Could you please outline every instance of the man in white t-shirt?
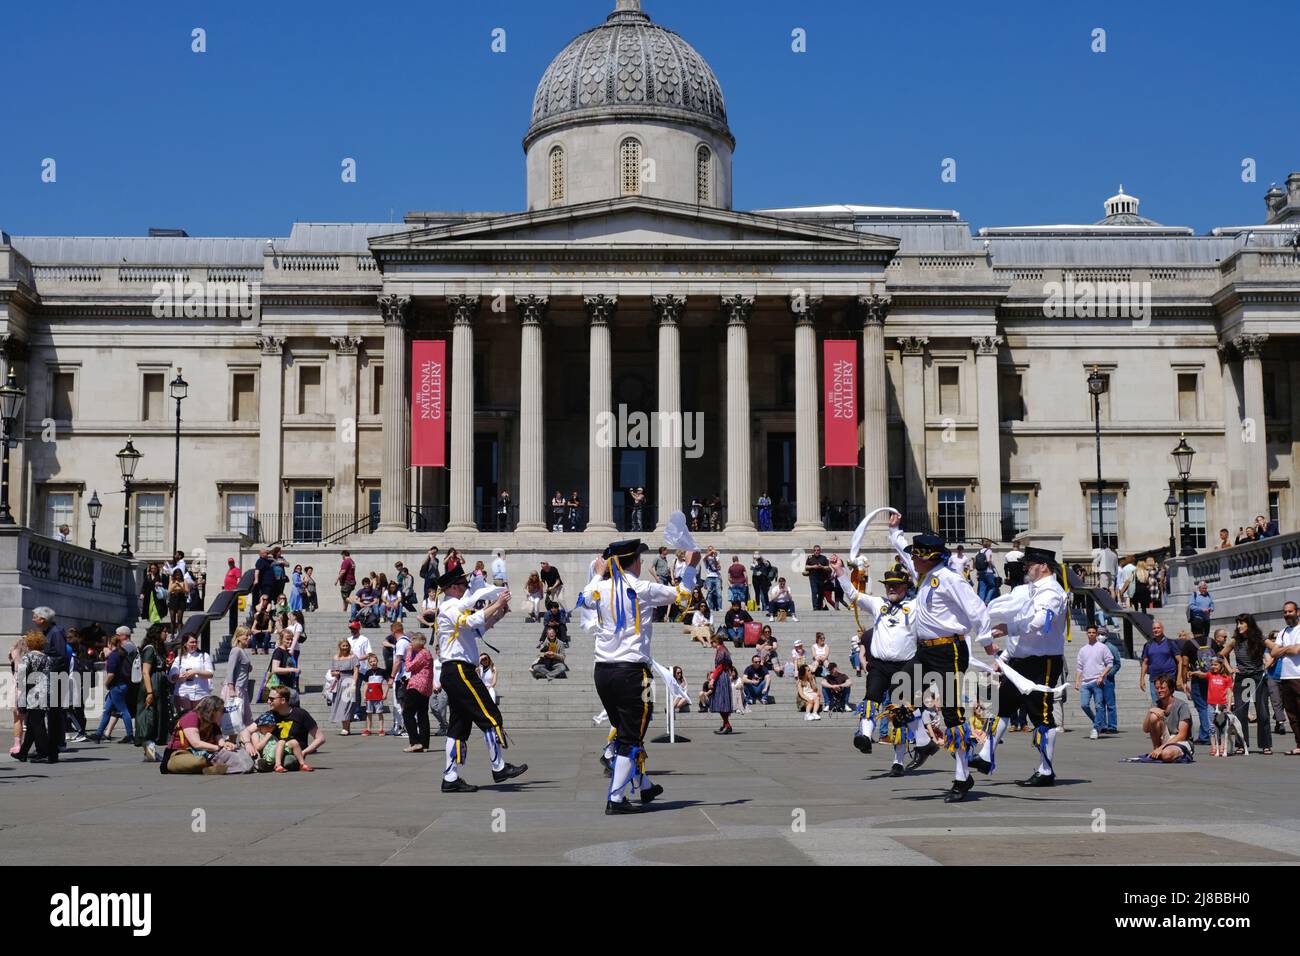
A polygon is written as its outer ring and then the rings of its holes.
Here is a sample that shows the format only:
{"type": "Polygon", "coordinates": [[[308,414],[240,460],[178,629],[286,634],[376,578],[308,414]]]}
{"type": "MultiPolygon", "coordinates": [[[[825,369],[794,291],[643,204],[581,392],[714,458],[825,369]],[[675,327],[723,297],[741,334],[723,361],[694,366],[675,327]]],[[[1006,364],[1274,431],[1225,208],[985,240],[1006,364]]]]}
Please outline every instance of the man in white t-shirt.
{"type": "Polygon", "coordinates": [[[1130,556],[1125,556],[1121,561],[1116,582],[1116,589],[1121,607],[1129,607],[1129,593],[1136,569],[1135,560],[1130,556]]]}
{"type": "Polygon", "coordinates": [[[1281,664],[1277,683],[1281,694],[1282,702],[1296,740],[1296,747],[1287,753],[1300,756],[1300,609],[1294,601],[1286,601],[1283,607],[1283,614],[1286,627],[1278,631],[1275,639],[1266,641],[1266,645],[1273,658],[1281,664]]]}
{"type": "Polygon", "coordinates": [[[950,554],[947,562],[949,567],[955,572],[964,578],[967,566],[971,560],[970,556],[964,552],[964,546],[959,544],[954,552],[950,554]]]}
{"type": "Polygon", "coordinates": [[[372,651],[369,639],[362,633],[360,621],[351,621],[349,625],[349,635],[347,639],[353,656],[358,659],[358,666],[356,670],[356,691],[354,695],[354,711],[351,719],[358,720],[365,720],[363,693],[361,693],[361,686],[366,658],[372,651]]]}
{"type": "Polygon", "coordinates": [[[396,621],[391,626],[391,632],[395,642],[391,675],[393,717],[392,726],[388,732],[388,736],[404,736],[406,732],[404,726],[404,700],[406,685],[406,662],[410,654],[411,642],[404,630],[402,622],[396,621]]]}

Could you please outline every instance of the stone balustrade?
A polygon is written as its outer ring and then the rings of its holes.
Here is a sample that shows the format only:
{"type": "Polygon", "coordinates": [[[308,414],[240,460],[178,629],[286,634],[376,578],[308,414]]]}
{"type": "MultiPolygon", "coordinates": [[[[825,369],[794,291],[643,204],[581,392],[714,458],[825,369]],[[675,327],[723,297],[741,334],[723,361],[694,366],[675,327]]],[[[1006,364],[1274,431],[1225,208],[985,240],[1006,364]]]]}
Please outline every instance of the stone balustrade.
{"type": "Polygon", "coordinates": [[[1201,582],[1205,582],[1215,603],[1214,625],[1231,629],[1231,621],[1240,613],[1253,614],[1264,631],[1282,626],[1281,606],[1285,600],[1300,600],[1300,532],[1243,544],[1229,548],[1172,560],[1169,565],[1170,590],[1169,606],[1184,609],[1193,592],[1201,582]]]}
{"type": "Polygon", "coordinates": [[[30,626],[31,612],[34,607],[47,606],[57,611],[59,623],[72,626],[82,626],[94,622],[109,630],[121,624],[132,625],[138,617],[139,576],[134,562],[114,554],[91,550],[43,536],[19,526],[0,527],[0,632],[11,636],[21,633],[30,626]]]}

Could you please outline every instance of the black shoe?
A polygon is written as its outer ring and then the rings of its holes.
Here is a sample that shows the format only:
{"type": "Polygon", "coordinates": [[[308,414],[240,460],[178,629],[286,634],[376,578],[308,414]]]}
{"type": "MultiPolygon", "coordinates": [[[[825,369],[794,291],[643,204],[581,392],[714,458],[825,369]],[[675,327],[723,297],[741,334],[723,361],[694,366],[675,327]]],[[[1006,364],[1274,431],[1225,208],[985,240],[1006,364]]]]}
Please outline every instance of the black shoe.
{"type": "Polygon", "coordinates": [[[122,738],[117,742],[120,744],[128,744],[135,745],[136,742],[133,736],[127,736],[122,738]]]}
{"type": "Polygon", "coordinates": [[[1028,778],[1021,781],[1016,781],[1018,786],[1027,787],[1052,787],[1055,783],[1055,775],[1043,775],[1036,771],[1028,778]]]}
{"type": "Polygon", "coordinates": [[[970,767],[977,770],[982,773],[987,775],[992,772],[992,767],[989,761],[977,756],[972,756],[968,758],[968,763],[970,767]]]}
{"type": "Polygon", "coordinates": [[[28,756],[24,754],[20,753],[11,753],[10,756],[14,759],[21,762],[28,762],[28,756]]]}
{"type": "Polygon", "coordinates": [[[59,762],[59,758],[56,756],[51,756],[47,758],[43,761],[49,764],[54,764],[59,762]]]}
{"type": "Polygon", "coordinates": [[[972,789],[974,784],[973,779],[968,777],[965,781],[960,781],[954,780],[951,789],[944,795],[944,802],[949,803],[962,802],[965,798],[967,793],[972,789]]]}
{"type": "Polygon", "coordinates": [[[641,812],[641,807],[634,804],[630,801],[624,800],[619,802],[607,801],[605,811],[605,815],[636,814],[641,812]]]}
{"type": "Polygon", "coordinates": [[[649,788],[641,792],[640,798],[643,805],[647,805],[664,792],[663,787],[655,783],[649,788]]]}
{"type": "Polygon", "coordinates": [[[462,779],[458,778],[457,780],[449,782],[444,779],[441,785],[441,791],[445,793],[459,792],[466,793],[472,793],[477,792],[478,788],[469,784],[462,779]]]}
{"type": "Polygon", "coordinates": [[[904,776],[904,768],[902,764],[897,763],[893,763],[888,774],[889,777],[900,777],[904,776]]]}
{"type": "Polygon", "coordinates": [[[872,754],[872,742],[869,736],[860,734],[856,734],[853,739],[853,744],[862,754],[872,754]]]}
{"type": "Polygon", "coordinates": [[[493,771],[493,779],[495,783],[501,783],[513,778],[521,775],[526,772],[528,768],[528,764],[515,765],[507,763],[501,771],[493,771]]]}
{"type": "Polygon", "coordinates": [[[939,745],[932,740],[926,746],[914,749],[913,757],[907,768],[909,770],[915,770],[921,767],[926,761],[930,757],[939,752],[939,745]]]}
{"type": "Polygon", "coordinates": [[[607,770],[611,769],[612,765],[612,761],[602,752],[600,758],[600,762],[603,768],[607,770]]]}
{"type": "Polygon", "coordinates": [[[104,737],[97,733],[93,734],[87,735],[87,740],[90,742],[99,743],[103,743],[105,739],[104,737]]]}

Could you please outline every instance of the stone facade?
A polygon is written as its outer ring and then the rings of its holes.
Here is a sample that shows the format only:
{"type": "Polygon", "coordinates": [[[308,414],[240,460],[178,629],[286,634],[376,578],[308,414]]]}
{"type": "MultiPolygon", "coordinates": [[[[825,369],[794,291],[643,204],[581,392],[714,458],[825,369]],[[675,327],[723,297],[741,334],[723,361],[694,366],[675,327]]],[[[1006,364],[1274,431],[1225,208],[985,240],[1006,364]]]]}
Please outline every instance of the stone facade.
{"type": "MultiPolygon", "coordinates": [[[[128,517],[132,550],[151,558],[170,550],[176,413],[166,385],[182,367],[190,392],[182,407],[180,530],[182,548],[234,527],[256,539],[346,543],[408,553],[447,531],[462,548],[481,552],[499,544],[545,552],[554,490],[579,491],[593,541],[628,525],[626,489],[647,488],[647,527],[695,497],[720,496],[726,512],[718,540],[726,550],[758,546],[755,501],[764,491],[784,504],[769,549],[839,540],[859,510],[889,503],[957,538],[1005,540],[1028,527],[1059,531],[1067,556],[1090,551],[1097,473],[1089,372],[1108,377],[1100,412],[1106,532],[1125,550],[1157,549],[1170,535],[1163,504],[1179,477],[1169,452],[1183,434],[1197,451],[1189,480],[1197,532],[1212,538],[1271,511],[1285,530],[1296,527],[1292,491],[1300,409],[1300,255],[1300,173],[1267,193],[1264,223],[1201,234],[1147,220],[1121,189],[1098,224],[979,229],[949,210],[846,206],[732,212],[731,146],[720,89],[666,104],[636,64],[668,47],[633,0],[583,42],[635,43],[621,60],[600,60],[584,94],[548,70],[527,139],[528,212],[497,214],[410,213],[402,224],[295,224],[286,237],[0,238],[0,358],[28,391],[22,445],[11,453],[16,517],[45,535],[66,520],[78,545],[90,543],[85,504],[94,490],[104,502],[99,547],[117,550],[124,503],[114,455],[130,436],[143,453],[128,517]],[[449,468],[410,468],[408,376],[414,339],[446,339],[450,366],[449,468]],[[821,343],[830,338],[860,342],[861,469],[821,468],[821,343]],[[638,412],[700,415],[699,447],[610,447],[596,438],[601,421],[638,412]],[[629,136],[657,163],[657,181],[629,195],[619,174],[629,136]],[[511,492],[519,534],[491,532],[493,496],[511,492]],[[550,155],[564,147],[563,195],[555,202],[550,155]],[[698,192],[699,145],[710,150],[710,194],[698,192]],[[825,533],[823,500],[850,506],[825,533]]],[[[689,85],[713,78],[694,67],[659,79],[689,85]]]]}

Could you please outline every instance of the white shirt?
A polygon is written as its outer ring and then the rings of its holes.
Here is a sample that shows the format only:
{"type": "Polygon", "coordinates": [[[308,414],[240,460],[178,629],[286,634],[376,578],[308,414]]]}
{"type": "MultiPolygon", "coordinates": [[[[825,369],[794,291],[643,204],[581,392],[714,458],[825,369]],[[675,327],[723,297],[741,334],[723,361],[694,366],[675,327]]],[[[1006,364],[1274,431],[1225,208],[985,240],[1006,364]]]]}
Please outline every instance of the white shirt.
{"type": "Polygon", "coordinates": [[[964,575],[965,569],[971,560],[970,555],[953,553],[948,560],[948,566],[955,572],[960,575],[964,575]]]}
{"type": "MultiPolygon", "coordinates": [[[[175,677],[184,671],[201,671],[214,672],[211,656],[202,652],[192,654],[185,654],[175,660],[169,672],[169,676],[175,677]]],[[[211,693],[211,678],[196,676],[175,684],[177,696],[186,700],[199,700],[211,693]]]]}
{"type": "Polygon", "coordinates": [[[826,662],[829,658],[830,650],[829,644],[825,643],[819,645],[815,643],[812,646],[814,661],[819,664],[826,662]]]}
{"type": "Polygon", "coordinates": [[[1113,578],[1118,572],[1118,556],[1114,551],[1108,548],[1103,548],[1093,552],[1093,570],[1108,574],[1113,578]]]}
{"type": "Polygon", "coordinates": [[[1118,573],[1117,584],[1117,588],[1122,591],[1126,589],[1129,583],[1133,578],[1136,568],[1135,564],[1129,563],[1121,567],[1118,573]]]}
{"type": "MultiPolygon", "coordinates": [[[[1292,653],[1281,657],[1280,679],[1289,680],[1300,680],[1300,658],[1292,653]]],[[[1292,627],[1285,627],[1279,631],[1275,640],[1275,644],[1284,647],[1300,644],[1300,625],[1292,627]]]]}
{"type": "Polygon", "coordinates": [[[364,664],[365,659],[372,651],[371,645],[369,639],[363,634],[358,633],[355,637],[349,637],[348,642],[353,655],[364,664]]]}
{"type": "MultiPolygon", "coordinates": [[[[870,614],[873,620],[870,650],[873,659],[893,661],[908,661],[916,655],[915,612],[912,601],[905,599],[896,606],[887,599],[858,591],[852,584],[851,577],[846,571],[838,579],[847,601],[870,614]]],[[[864,586],[870,588],[869,577],[864,586]]]]}
{"type": "Polygon", "coordinates": [[[612,577],[592,580],[583,591],[584,603],[594,608],[597,618],[595,633],[595,662],[600,663],[650,663],[654,609],[689,599],[690,593],[685,587],[664,585],[641,579],[623,572],[624,592],[620,599],[627,619],[621,631],[616,624],[617,613],[612,577]],[[626,593],[629,589],[635,592],[635,602],[629,599],[626,593]]]}
{"type": "Polygon", "coordinates": [[[507,581],[507,572],[505,560],[502,558],[496,558],[492,564],[492,573],[494,581],[499,579],[503,582],[507,581]]]}
{"type": "Polygon", "coordinates": [[[435,623],[435,634],[443,661],[462,661],[477,667],[480,657],[478,642],[487,629],[485,611],[475,611],[474,606],[477,602],[474,596],[468,594],[459,599],[444,596],[439,605],[438,617],[435,623]]]}
{"type": "Polygon", "coordinates": [[[987,608],[967,582],[944,564],[937,565],[924,576],[918,576],[910,554],[905,552],[906,538],[899,529],[891,529],[890,538],[904,566],[918,582],[917,594],[913,603],[916,611],[915,635],[918,640],[927,640],[956,635],[972,636],[983,642],[989,639],[990,626],[987,608]]]}
{"type": "Polygon", "coordinates": [[[406,672],[406,666],[409,656],[411,643],[409,638],[404,635],[395,643],[394,654],[394,661],[397,666],[397,671],[392,675],[395,680],[406,672]]]}
{"type": "Polygon", "coordinates": [[[1083,682],[1090,683],[1095,682],[1109,671],[1113,664],[1113,656],[1107,646],[1099,640],[1096,642],[1083,645],[1079,650],[1076,661],[1077,672],[1083,682]]]}
{"type": "MultiPolygon", "coordinates": [[[[1058,578],[1050,576],[1033,583],[1022,585],[1013,591],[1020,592],[1022,588],[1027,589],[1027,599],[1032,602],[1034,613],[1029,620],[998,622],[1007,626],[1009,639],[1005,651],[1008,658],[1063,655],[1069,615],[1067,598],[1058,578]]],[[[981,643],[992,643],[991,635],[981,643]]]]}

